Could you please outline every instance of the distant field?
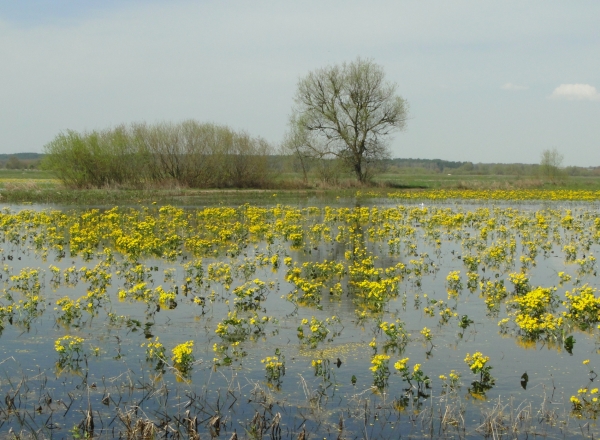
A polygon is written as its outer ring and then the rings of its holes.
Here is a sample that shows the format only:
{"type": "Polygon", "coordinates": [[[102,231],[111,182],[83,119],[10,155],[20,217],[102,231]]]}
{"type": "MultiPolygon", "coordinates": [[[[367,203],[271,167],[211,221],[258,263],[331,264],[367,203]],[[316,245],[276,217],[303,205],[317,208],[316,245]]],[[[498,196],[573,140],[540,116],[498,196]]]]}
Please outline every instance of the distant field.
{"type": "Polygon", "coordinates": [[[509,186],[519,188],[531,188],[535,187],[540,188],[546,187],[553,188],[576,189],[584,189],[593,190],[600,189],[600,177],[582,176],[573,176],[559,182],[546,182],[535,176],[493,175],[457,175],[445,173],[432,174],[382,174],[377,176],[375,181],[401,187],[415,188],[488,188],[509,186]]]}
{"type": "Polygon", "coordinates": [[[52,189],[58,186],[62,186],[59,180],[55,178],[51,172],[38,170],[12,170],[0,169],[0,188],[5,191],[32,191],[46,189],[52,189]]]}
{"type": "Polygon", "coordinates": [[[55,178],[52,172],[48,171],[38,170],[22,170],[0,169],[0,179],[2,181],[11,179],[18,180],[46,180],[50,179],[54,180],[55,178]]]}

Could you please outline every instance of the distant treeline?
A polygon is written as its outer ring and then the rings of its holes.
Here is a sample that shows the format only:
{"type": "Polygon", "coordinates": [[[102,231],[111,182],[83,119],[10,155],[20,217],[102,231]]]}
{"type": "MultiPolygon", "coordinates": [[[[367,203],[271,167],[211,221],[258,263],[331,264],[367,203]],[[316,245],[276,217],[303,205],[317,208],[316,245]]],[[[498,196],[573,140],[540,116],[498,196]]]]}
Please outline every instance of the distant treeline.
{"type": "Polygon", "coordinates": [[[0,168],[13,169],[35,169],[39,167],[40,162],[43,155],[36,153],[17,153],[15,154],[0,154],[0,168]]]}
{"type": "Polygon", "coordinates": [[[194,188],[263,187],[269,184],[269,156],[273,149],[264,139],[230,129],[229,127],[189,120],[181,123],[135,124],[127,126],[123,125],[110,129],[80,133],[72,131],[62,133],[44,147],[45,153],[44,166],[54,171],[59,179],[69,186],[80,188],[112,186],[116,185],[133,186],[175,184],[194,188]]]}
{"type": "MultiPolygon", "coordinates": [[[[387,172],[408,173],[425,173],[429,172],[438,173],[449,173],[463,175],[501,175],[532,176],[539,175],[540,164],[504,163],[477,163],[458,161],[448,161],[440,159],[410,159],[396,158],[386,161],[387,167],[387,172]]],[[[600,167],[583,167],[569,166],[562,170],[566,175],[575,176],[589,176],[600,175],[600,167]]]]}
{"type": "MultiPolygon", "coordinates": [[[[263,187],[274,186],[274,179],[286,173],[295,173],[301,176],[305,170],[315,179],[334,183],[347,172],[339,160],[305,160],[301,168],[296,157],[274,154],[274,148],[263,139],[219,125],[190,120],[176,124],[168,123],[123,125],[110,129],[85,132],[65,131],[44,147],[45,154],[33,153],[0,154],[0,167],[10,169],[33,169],[42,167],[53,171],[66,185],[79,188],[114,186],[140,186],[174,184],[192,188],[263,187]]],[[[377,166],[378,171],[393,174],[428,174],[445,173],[457,175],[498,175],[535,176],[540,174],[540,164],[473,163],[468,161],[450,161],[439,159],[419,159],[396,158],[385,160],[377,166]]],[[[600,176],[600,167],[567,167],[562,169],[565,176],[600,176]]]]}

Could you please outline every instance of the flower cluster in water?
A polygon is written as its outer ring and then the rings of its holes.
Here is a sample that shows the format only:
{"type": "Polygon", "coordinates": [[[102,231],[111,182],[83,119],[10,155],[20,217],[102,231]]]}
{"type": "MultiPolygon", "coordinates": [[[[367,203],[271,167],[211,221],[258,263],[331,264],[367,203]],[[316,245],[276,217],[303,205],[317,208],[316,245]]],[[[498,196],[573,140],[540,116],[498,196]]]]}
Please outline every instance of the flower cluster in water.
{"type": "MultiPolygon", "coordinates": [[[[412,343],[423,345],[427,361],[444,326],[456,326],[462,336],[474,321],[457,310],[465,294],[481,298],[481,309],[498,324],[499,331],[525,342],[540,342],[572,351],[575,331],[596,335],[600,316],[600,299],[596,287],[597,265],[592,248],[600,243],[600,219],[595,212],[584,208],[527,210],[493,207],[461,208],[416,206],[337,208],[258,207],[247,205],[236,208],[179,209],[171,206],[74,212],[25,210],[15,213],[5,209],[0,216],[0,236],[4,244],[3,255],[11,256],[21,250],[40,256],[47,268],[15,268],[6,261],[2,270],[6,286],[0,299],[0,333],[8,324],[30,329],[51,303],[57,323],[55,345],[59,366],[76,368],[81,360],[98,353],[97,340],[87,341],[82,335],[93,319],[105,318],[107,326],[124,326],[143,333],[146,361],[159,371],[171,369],[181,378],[191,379],[198,354],[194,340],[171,341],[171,353],[151,331],[153,315],[185,304],[199,316],[211,312],[211,368],[240,364],[259,340],[264,342],[284,328],[280,321],[290,322],[296,338],[290,341],[301,353],[310,352],[305,364],[319,377],[329,377],[337,356],[326,356],[326,349],[334,347],[348,325],[372,330],[364,344],[372,366],[352,373],[369,377],[374,388],[385,390],[392,374],[407,385],[397,404],[403,406],[407,398],[426,399],[433,382],[423,361],[410,366],[405,352],[412,343]],[[411,335],[399,309],[406,310],[408,291],[414,294],[414,306],[430,324],[411,335]],[[561,270],[542,285],[533,282],[535,269],[542,259],[561,257],[561,270]],[[442,275],[444,295],[422,291],[425,280],[439,274],[444,255],[460,266],[442,275]],[[291,306],[291,314],[275,316],[269,308],[269,297],[275,290],[291,306]],[[353,324],[323,310],[349,301],[354,311],[353,324]],[[145,310],[140,316],[121,315],[122,305],[139,305],[145,310]],[[77,296],[72,293],[82,282],[86,293],[77,296]],[[162,284],[156,285],[160,265],[164,265],[162,284]],[[62,294],[47,293],[46,284],[62,294]],[[78,259],[80,267],[64,263],[78,259]]],[[[494,359],[472,349],[464,350],[466,366],[477,378],[468,389],[472,395],[483,396],[497,383],[491,372],[494,359]]],[[[285,344],[280,344],[273,355],[261,359],[267,381],[281,386],[286,369],[285,344]]],[[[597,388],[587,387],[571,398],[574,411],[587,415],[600,413],[597,388]]],[[[451,373],[438,376],[444,393],[460,388],[460,364],[451,373]]]]}

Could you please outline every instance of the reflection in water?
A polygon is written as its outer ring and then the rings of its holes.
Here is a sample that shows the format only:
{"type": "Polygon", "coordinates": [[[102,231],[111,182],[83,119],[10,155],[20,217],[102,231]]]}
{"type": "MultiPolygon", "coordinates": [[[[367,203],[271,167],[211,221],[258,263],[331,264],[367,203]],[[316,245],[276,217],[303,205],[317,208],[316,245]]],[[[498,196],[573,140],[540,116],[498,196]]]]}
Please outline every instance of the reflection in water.
{"type": "MultiPolygon", "coordinates": [[[[162,426],[189,435],[194,431],[230,434],[241,425],[265,433],[321,435],[324,426],[342,426],[349,437],[359,435],[366,423],[374,428],[369,436],[391,436],[415,428],[398,424],[408,410],[417,411],[463,397],[492,401],[509,394],[541,405],[544,385],[556,386],[564,396],[573,394],[596,366],[582,368],[582,356],[597,349],[597,284],[594,254],[600,241],[597,214],[584,206],[574,208],[522,206],[383,205],[365,206],[296,208],[290,206],[190,209],[167,207],[65,211],[28,210],[0,215],[3,293],[0,298],[1,363],[9,410],[0,414],[0,422],[18,431],[25,427],[12,409],[42,408],[31,414],[32,424],[43,431],[45,421],[60,414],[63,426],[79,426],[82,415],[94,415],[94,433],[100,433],[99,418],[121,420],[121,430],[162,426]],[[486,352],[494,374],[477,371],[478,380],[471,381],[473,367],[462,362],[466,353],[486,352]]],[[[466,405],[461,419],[476,419],[477,405],[466,405]]]]}

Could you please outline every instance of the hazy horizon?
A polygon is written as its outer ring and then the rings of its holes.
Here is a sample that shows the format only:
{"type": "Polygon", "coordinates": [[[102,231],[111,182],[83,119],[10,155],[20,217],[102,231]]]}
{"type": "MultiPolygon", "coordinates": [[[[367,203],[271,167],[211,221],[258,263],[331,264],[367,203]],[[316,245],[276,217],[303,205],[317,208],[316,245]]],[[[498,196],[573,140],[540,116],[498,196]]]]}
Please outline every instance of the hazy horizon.
{"type": "Polygon", "coordinates": [[[529,2],[420,1],[247,2],[126,0],[26,0],[19,2],[0,0],[0,153],[38,152],[62,130],[71,129],[80,131],[112,127],[121,123],[195,120],[225,124],[277,144],[284,137],[298,79],[317,68],[365,57],[381,65],[411,107],[406,131],[397,133],[391,143],[392,157],[434,159],[480,163],[538,163],[542,150],[555,148],[564,155],[564,165],[600,166],[600,35],[597,24],[600,2],[533,1],[529,2]]]}

